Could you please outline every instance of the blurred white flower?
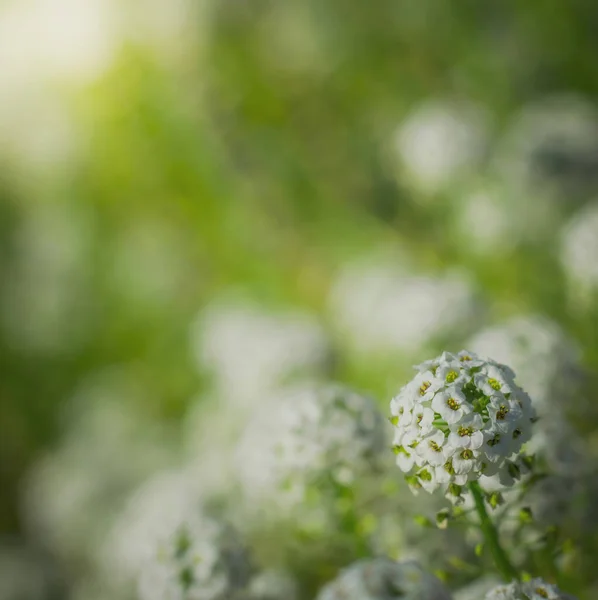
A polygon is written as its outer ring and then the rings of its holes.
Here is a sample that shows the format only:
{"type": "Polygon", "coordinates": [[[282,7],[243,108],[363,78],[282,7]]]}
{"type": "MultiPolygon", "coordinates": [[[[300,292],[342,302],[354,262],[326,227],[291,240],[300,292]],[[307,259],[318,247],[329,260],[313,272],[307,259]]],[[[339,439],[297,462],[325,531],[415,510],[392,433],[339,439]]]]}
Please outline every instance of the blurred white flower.
{"type": "Polygon", "coordinates": [[[479,479],[482,475],[494,477],[506,485],[512,485],[513,462],[523,445],[531,436],[531,424],[534,413],[529,396],[514,382],[514,373],[507,366],[462,350],[457,354],[445,353],[416,367],[417,375],[391,401],[391,421],[395,428],[394,447],[398,466],[406,473],[414,472],[405,478],[414,492],[422,488],[431,493],[440,487],[453,502],[462,501],[463,489],[467,482],[479,479]]]}
{"type": "Polygon", "coordinates": [[[253,578],[248,587],[248,598],[251,600],[296,600],[298,597],[298,587],[296,582],[288,573],[274,570],[267,570],[260,573],[253,578]]]}
{"type": "Polygon", "coordinates": [[[251,568],[247,551],[234,531],[227,525],[195,510],[190,512],[180,513],[160,533],[151,545],[150,557],[142,566],[139,578],[138,593],[140,600],[229,600],[234,593],[244,589],[250,580],[251,568]]]}
{"type": "Polygon", "coordinates": [[[454,600],[479,600],[484,597],[486,593],[499,584],[499,580],[493,576],[484,576],[461,588],[454,592],[454,600]]]}
{"type": "Polygon", "coordinates": [[[106,581],[112,581],[116,589],[125,589],[136,582],[142,567],[154,556],[155,546],[159,540],[171,534],[179,525],[183,516],[200,510],[200,482],[193,477],[192,473],[185,470],[159,472],[142,484],[130,497],[121,513],[114,521],[99,553],[99,558],[106,581]]]}
{"type": "Polygon", "coordinates": [[[578,294],[580,300],[591,299],[592,295],[598,288],[598,201],[589,204],[574,215],[564,228],[562,236],[561,255],[561,261],[567,275],[571,282],[574,294],[578,294]]]}
{"type": "Polygon", "coordinates": [[[438,192],[462,176],[470,173],[480,162],[484,155],[487,139],[487,115],[479,108],[469,104],[435,100],[430,100],[417,107],[406,118],[397,131],[395,139],[396,152],[401,166],[410,184],[425,194],[438,192]]]}
{"type": "Polygon", "coordinates": [[[217,393],[237,407],[251,406],[255,400],[284,383],[287,378],[294,375],[318,375],[325,367],[329,352],[329,344],[324,332],[317,322],[310,315],[298,312],[268,313],[249,303],[239,303],[216,303],[201,312],[192,329],[192,347],[199,367],[208,369],[214,374],[217,393]]]}
{"type": "Polygon", "coordinates": [[[507,253],[522,242],[536,242],[552,232],[559,219],[557,207],[552,199],[537,194],[536,190],[527,190],[523,191],[507,182],[497,181],[495,177],[472,180],[465,188],[459,188],[455,190],[456,197],[454,203],[459,240],[469,253],[495,257],[507,253]]]}
{"type": "Polygon", "coordinates": [[[386,558],[377,558],[360,560],[341,572],[337,579],[325,586],[317,596],[317,600],[451,600],[450,593],[437,578],[423,570],[419,564],[413,561],[395,562],[386,558]]]}
{"type": "Polygon", "coordinates": [[[502,585],[495,588],[487,593],[485,600],[576,600],[573,597],[560,591],[556,585],[549,584],[540,578],[536,578],[526,582],[514,582],[508,585],[502,585]]]}
{"type": "Polygon", "coordinates": [[[135,402],[147,401],[148,391],[140,388],[131,376],[125,373],[109,372],[87,380],[69,405],[68,428],[59,447],[44,456],[35,464],[25,480],[22,505],[25,524],[32,537],[51,549],[55,555],[68,564],[95,560],[95,556],[107,532],[116,509],[129,493],[148,476],[172,463],[175,453],[170,432],[147,419],[142,412],[132,408],[135,402]]]}
{"type": "Polygon", "coordinates": [[[237,468],[244,495],[258,510],[270,504],[283,508],[293,507],[303,502],[306,489],[310,484],[318,481],[322,484],[330,478],[334,485],[348,485],[359,475],[368,473],[380,460],[386,445],[385,421],[373,401],[352,391],[336,385],[307,385],[287,392],[273,401],[265,404],[249,424],[237,448],[237,468]]]}
{"type": "Polygon", "coordinates": [[[329,302],[331,316],[351,347],[360,354],[399,351],[410,354],[433,339],[446,336],[457,330],[467,330],[474,322],[479,309],[471,283],[465,275],[455,271],[436,277],[406,275],[400,268],[394,268],[383,265],[350,264],[341,271],[332,287],[329,302]]]}
{"type": "Polygon", "coordinates": [[[556,323],[542,316],[533,314],[515,317],[501,324],[481,330],[467,342],[467,347],[480,355],[489,356],[502,363],[511,366],[516,373],[518,380],[534,400],[534,405],[539,414],[548,416],[555,408],[562,411],[567,409],[567,404],[573,402],[580,391],[580,385],[583,379],[580,348],[556,323]]]}
{"type": "Polygon", "coordinates": [[[498,146],[493,162],[493,166],[498,176],[523,190],[540,190],[554,193],[558,197],[567,197],[576,192],[584,194],[589,190],[594,190],[598,184],[598,113],[593,103],[581,97],[570,95],[557,95],[547,97],[523,107],[513,119],[498,146]]]}

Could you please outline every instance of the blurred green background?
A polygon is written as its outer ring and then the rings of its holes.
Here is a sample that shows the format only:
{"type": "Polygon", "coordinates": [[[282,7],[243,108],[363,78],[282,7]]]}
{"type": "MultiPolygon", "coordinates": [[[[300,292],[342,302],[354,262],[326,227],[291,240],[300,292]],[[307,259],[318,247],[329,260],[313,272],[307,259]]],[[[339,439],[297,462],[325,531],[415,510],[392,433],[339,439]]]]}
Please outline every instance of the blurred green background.
{"type": "MultiPolygon", "coordinates": [[[[572,418],[592,446],[598,426],[594,374],[598,366],[598,240],[598,230],[571,234],[575,223],[589,222],[598,208],[598,69],[598,6],[589,0],[461,1],[381,0],[375,3],[304,0],[140,1],[92,0],[87,2],[5,2],[0,10],[0,496],[0,532],[4,538],[39,545],[24,516],[23,489],[33,468],[72,438],[77,411],[97,393],[118,398],[134,416],[125,437],[155,428],[151,445],[178,449],[179,431],[199,397],[210,393],[215,375],[194,355],[194,324],[205,306],[245,297],[267,314],[296,309],[310,314],[326,331],[332,351],[326,375],[373,392],[384,406],[414,363],[445,347],[457,351],[476,329],[521,314],[540,314],[554,321],[580,348],[580,364],[588,376],[583,415],[572,418]],[[354,335],[338,325],[339,299],[361,298],[368,279],[338,288],[339,272],[362,261],[436,279],[455,275],[466,281],[477,308],[453,307],[466,313],[451,328],[434,327],[428,337],[395,346],[373,335],[359,352],[360,329],[354,335]]],[[[95,443],[110,447],[116,438],[107,418],[95,443]]],[[[429,310],[447,320],[452,310],[435,299],[429,310]]],[[[397,299],[396,312],[417,311],[423,300],[403,306],[397,299]]],[[[448,293],[441,287],[428,290],[434,296],[448,293]]]]}

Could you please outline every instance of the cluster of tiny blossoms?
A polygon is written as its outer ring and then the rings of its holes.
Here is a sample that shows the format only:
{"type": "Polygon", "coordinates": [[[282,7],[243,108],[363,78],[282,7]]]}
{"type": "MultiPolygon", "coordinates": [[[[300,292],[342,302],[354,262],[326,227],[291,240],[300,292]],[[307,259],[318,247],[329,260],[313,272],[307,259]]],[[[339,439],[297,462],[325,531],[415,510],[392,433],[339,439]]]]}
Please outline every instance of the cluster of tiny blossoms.
{"type": "Polygon", "coordinates": [[[515,373],[506,366],[466,351],[455,354],[445,352],[440,357],[425,362],[414,368],[419,372],[391,402],[391,421],[395,428],[394,449],[398,466],[407,474],[406,479],[414,493],[423,488],[430,493],[442,487],[450,500],[457,502],[462,500],[463,485],[484,475],[498,478],[503,485],[510,485],[519,475],[519,466],[512,460],[530,436],[534,414],[529,396],[515,383],[515,373]]]}
{"type": "Polygon", "coordinates": [[[554,585],[548,584],[539,578],[535,578],[527,582],[514,582],[508,585],[502,585],[490,590],[486,596],[486,600],[576,600],[572,596],[562,592],[554,585]]]}
{"type": "Polygon", "coordinates": [[[436,577],[424,571],[420,565],[414,561],[395,562],[389,558],[380,557],[372,559],[364,559],[357,561],[341,572],[335,580],[325,586],[315,600],[439,600],[451,600],[450,593],[436,577]]]}

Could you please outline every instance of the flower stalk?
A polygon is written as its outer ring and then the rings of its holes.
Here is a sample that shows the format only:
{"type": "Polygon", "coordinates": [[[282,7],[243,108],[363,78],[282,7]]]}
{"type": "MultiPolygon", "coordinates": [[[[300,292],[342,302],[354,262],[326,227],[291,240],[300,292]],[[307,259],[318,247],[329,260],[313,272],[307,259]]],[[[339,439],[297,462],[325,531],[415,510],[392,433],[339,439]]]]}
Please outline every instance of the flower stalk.
{"type": "Polygon", "coordinates": [[[484,501],[484,494],[477,480],[469,483],[469,488],[472,494],[477,512],[480,519],[481,529],[485,539],[487,546],[490,550],[497,568],[503,578],[507,583],[519,579],[519,575],[500,543],[498,532],[487,511],[484,501]]]}

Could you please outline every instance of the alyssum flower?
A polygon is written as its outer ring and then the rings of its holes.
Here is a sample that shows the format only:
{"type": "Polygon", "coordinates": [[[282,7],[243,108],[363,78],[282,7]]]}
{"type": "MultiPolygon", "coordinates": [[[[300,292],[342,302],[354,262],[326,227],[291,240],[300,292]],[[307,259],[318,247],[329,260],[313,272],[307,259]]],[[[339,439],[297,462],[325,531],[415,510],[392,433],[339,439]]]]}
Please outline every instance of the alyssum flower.
{"type": "Polygon", "coordinates": [[[554,585],[548,584],[538,577],[527,582],[514,582],[508,585],[501,585],[489,591],[484,600],[575,600],[575,598],[562,592],[554,585]]]}
{"type": "Polygon", "coordinates": [[[535,414],[529,397],[515,382],[515,375],[509,367],[466,351],[457,354],[445,353],[416,367],[417,375],[391,401],[391,422],[394,427],[394,449],[398,466],[407,474],[406,479],[414,493],[423,488],[431,493],[441,487],[452,501],[461,501],[465,484],[478,479],[483,475],[498,478],[503,485],[510,485],[519,474],[519,467],[514,461],[522,446],[530,437],[535,414]]]}
{"type": "Polygon", "coordinates": [[[380,557],[371,559],[363,559],[354,563],[340,573],[335,580],[326,585],[319,593],[316,600],[442,600],[451,600],[450,593],[436,577],[424,571],[420,565],[414,561],[396,562],[388,558],[380,557]]]}

